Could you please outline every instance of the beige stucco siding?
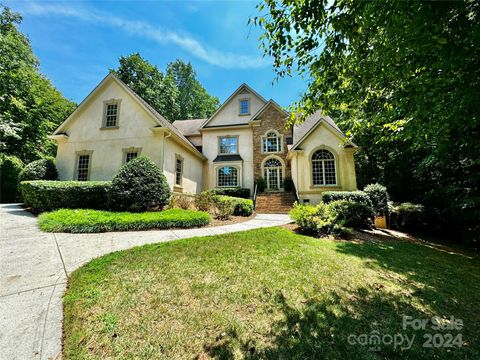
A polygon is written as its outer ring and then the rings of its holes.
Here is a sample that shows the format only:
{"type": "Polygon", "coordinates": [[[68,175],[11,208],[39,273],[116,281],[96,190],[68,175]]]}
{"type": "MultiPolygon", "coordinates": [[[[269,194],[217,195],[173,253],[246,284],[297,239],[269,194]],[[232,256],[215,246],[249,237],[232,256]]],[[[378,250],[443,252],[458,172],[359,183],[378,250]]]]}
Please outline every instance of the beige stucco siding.
{"type": "Polygon", "coordinates": [[[202,151],[208,160],[205,166],[204,173],[204,189],[214,188],[216,185],[216,175],[215,168],[222,165],[231,165],[223,162],[219,163],[213,163],[213,160],[218,156],[218,148],[219,138],[222,136],[238,136],[239,154],[242,157],[243,161],[241,168],[241,186],[247,188],[253,189],[254,180],[253,169],[253,154],[252,131],[250,127],[245,129],[233,129],[229,130],[225,129],[209,130],[203,132],[203,144],[202,151]]]}
{"type": "Polygon", "coordinates": [[[309,199],[311,203],[319,203],[321,196],[321,192],[331,190],[356,190],[356,179],[354,163],[354,149],[344,149],[342,140],[337,134],[326,125],[320,124],[300,145],[301,151],[292,155],[292,176],[297,190],[301,199],[309,199]],[[334,186],[313,186],[311,168],[311,157],[314,152],[322,148],[329,150],[335,157],[337,184],[334,186]]]}
{"type": "Polygon", "coordinates": [[[246,123],[250,120],[251,116],[239,115],[239,103],[240,99],[250,99],[250,114],[252,115],[258,112],[263,106],[265,102],[253,93],[241,93],[237,95],[227,103],[225,105],[207,124],[208,127],[215,126],[242,124],[246,123]]]}

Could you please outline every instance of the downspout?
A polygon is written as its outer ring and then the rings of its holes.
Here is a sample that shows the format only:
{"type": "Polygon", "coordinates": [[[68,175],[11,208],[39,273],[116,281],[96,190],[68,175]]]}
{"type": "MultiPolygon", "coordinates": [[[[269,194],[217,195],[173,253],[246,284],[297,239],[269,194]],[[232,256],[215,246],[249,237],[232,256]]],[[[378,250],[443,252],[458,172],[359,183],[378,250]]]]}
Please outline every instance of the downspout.
{"type": "Polygon", "coordinates": [[[161,168],[163,173],[165,173],[164,165],[165,161],[164,162],[165,148],[165,144],[167,139],[172,136],[172,135],[171,131],[167,130],[168,134],[165,136],[164,134],[163,141],[162,151],[161,164],[161,168]]]}
{"type": "Polygon", "coordinates": [[[299,167],[298,156],[298,152],[295,152],[296,164],[296,184],[295,189],[297,201],[300,203],[299,193],[298,190],[299,184],[298,180],[299,182],[298,176],[299,178],[299,173],[298,171],[299,167]]]}

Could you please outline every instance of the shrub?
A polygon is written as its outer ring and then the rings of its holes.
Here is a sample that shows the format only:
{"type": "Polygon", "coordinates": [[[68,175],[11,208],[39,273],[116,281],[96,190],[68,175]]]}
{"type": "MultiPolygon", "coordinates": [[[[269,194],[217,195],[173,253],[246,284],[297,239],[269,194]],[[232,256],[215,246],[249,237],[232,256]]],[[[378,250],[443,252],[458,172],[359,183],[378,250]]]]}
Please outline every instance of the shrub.
{"type": "Polygon", "coordinates": [[[321,203],[315,206],[311,205],[302,205],[295,203],[293,208],[290,213],[291,218],[295,220],[300,229],[301,232],[304,233],[317,236],[331,234],[342,235],[350,231],[346,228],[342,224],[336,223],[335,215],[327,204],[321,203]]]}
{"type": "Polygon", "coordinates": [[[211,192],[207,191],[203,191],[202,193],[196,195],[195,198],[195,206],[198,210],[202,211],[206,211],[212,214],[214,213],[215,209],[215,203],[214,203],[216,195],[215,195],[211,192]]]}
{"type": "Polygon", "coordinates": [[[360,229],[364,228],[369,229],[372,227],[372,220],[371,220],[374,215],[374,211],[372,207],[363,203],[356,202],[352,201],[342,200],[338,200],[332,202],[327,205],[329,209],[335,218],[335,223],[346,227],[360,229]]]}
{"type": "Polygon", "coordinates": [[[293,179],[290,177],[285,177],[284,181],[283,182],[283,186],[284,190],[289,192],[294,190],[294,186],[293,179]]]}
{"type": "Polygon", "coordinates": [[[107,203],[107,193],[111,183],[104,181],[59,181],[37,180],[35,181],[27,181],[20,183],[20,188],[25,204],[32,207],[35,211],[47,211],[62,208],[75,209],[79,208],[104,209],[107,203]]]}
{"type": "Polygon", "coordinates": [[[255,181],[255,185],[257,186],[257,192],[262,193],[264,192],[267,186],[267,184],[266,180],[262,177],[258,177],[255,181]]]}
{"type": "Polygon", "coordinates": [[[377,215],[385,216],[388,215],[388,209],[389,195],[385,186],[376,183],[374,184],[370,184],[365,187],[363,191],[367,194],[372,204],[373,209],[377,215]]]}
{"type": "Polygon", "coordinates": [[[18,178],[21,171],[24,165],[21,159],[15,156],[0,154],[0,199],[2,203],[18,201],[19,199],[18,182],[18,178]]]}
{"type": "Polygon", "coordinates": [[[115,212],[84,209],[76,210],[63,209],[52,212],[43,213],[39,218],[39,224],[42,231],[57,232],[92,233],[111,231],[120,231],[175,228],[190,228],[204,226],[210,223],[211,219],[208,213],[199,211],[176,209],[154,212],[133,213],[125,212],[115,212]]]}
{"type": "Polygon", "coordinates": [[[217,196],[216,201],[227,201],[232,202],[234,207],[233,211],[233,215],[238,216],[250,216],[253,212],[253,201],[250,199],[245,199],[236,197],[222,196],[217,196]]]}
{"type": "Polygon", "coordinates": [[[55,164],[55,160],[49,157],[34,161],[26,165],[20,173],[19,177],[19,181],[40,180],[57,180],[58,174],[55,164]]]}
{"type": "Polygon", "coordinates": [[[140,156],[130,161],[121,167],[117,175],[113,178],[111,187],[108,195],[109,205],[110,209],[119,210],[140,211],[152,209],[161,209],[167,204],[171,196],[171,192],[166,179],[161,170],[154,162],[145,156],[140,156]]]}
{"type": "Polygon", "coordinates": [[[217,219],[225,220],[229,219],[231,215],[233,215],[235,208],[235,203],[232,197],[224,196],[218,196],[218,195],[214,197],[215,211],[215,215],[217,219]]]}
{"type": "Polygon", "coordinates": [[[168,205],[168,208],[178,208],[182,209],[187,210],[191,209],[195,207],[194,203],[194,199],[195,199],[193,195],[184,194],[180,194],[176,193],[177,194],[173,194],[168,205]]]}
{"type": "Polygon", "coordinates": [[[216,195],[222,195],[240,198],[250,199],[250,189],[246,188],[219,188],[217,189],[213,189],[207,190],[216,195]]]}
{"type": "Polygon", "coordinates": [[[369,196],[365,192],[361,191],[327,191],[322,193],[322,200],[324,203],[328,203],[339,200],[345,200],[353,202],[357,202],[362,203],[369,206],[372,206],[369,196]]]}
{"type": "Polygon", "coordinates": [[[424,209],[424,205],[405,202],[406,203],[395,204],[391,204],[390,208],[391,218],[393,224],[398,230],[413,229],[421,225],[421,221],[424,209]]]}

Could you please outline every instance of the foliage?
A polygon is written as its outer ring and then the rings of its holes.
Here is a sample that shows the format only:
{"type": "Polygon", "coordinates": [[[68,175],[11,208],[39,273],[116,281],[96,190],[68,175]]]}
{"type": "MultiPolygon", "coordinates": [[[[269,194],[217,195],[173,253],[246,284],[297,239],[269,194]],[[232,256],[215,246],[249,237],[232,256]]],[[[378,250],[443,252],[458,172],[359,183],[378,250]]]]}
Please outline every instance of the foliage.
{"type": "Polygon", "coordinates": [[[182,228],[191,228],[204,226],[209,224],[211,219],[208,213],[197,211],[177,209],[171,209],[163,211],[153,212],[132,213],[126,212],[115,212],[85,209],[74,210],[68,209],[62,209],[55,211],[41,214],[39,218],[39,225],[41,230],[49,232],[95,233],[101,232],[112,231],[144,230],[155,229],[182,228]]]}
{"type": "Polygon", "coordinates": [[[422,216],[424,211],[424,206],[420,204],[415,204],[407,202],[406,203],[392,204],[390,208],[392,225],[393,224],[397,229],[401,230],[416,229],[421,225],[422,216]]]}
{"type": "Polygon", "coordinates": [[[248,188],[215,188],[217,189],[213,189],[207,190],[210,192],[217,195],[223,195],[248,199],[250,198],[250,189],[248,188]]]}
{"type": "Polygon", "coordinates": [[[168,206],[168,208],[178,208],[186,210],[191,209],[195,206],[194,203],[195,198],[193,195],[177,193],[174,193],[170,199],[168,206]]]}
{"type": "Polygon", "coordinates": [[[303,205],[295,203],[293,208],[290,212],[290,217],[296,222],[299,227],[301,232],[309,235],[318,236],[332,234],[341,235],[350,231],[346,228],[342,224],[336,221],[336,213],[331,208],[330,204],[326,204],[321,202],[317,205],[303,205]]]}
{"type": "Polygon", "coordinates": [[[291,75],[296,71],[305,74],[310,80],[308,89],[294,106],[300,118],[319,109],[337,119],[341,128],[362,148],[357,156],[357,171],[360,186],[373,182],[380,182],[388,187],[391,197],[397,201],[411,201],[423,203],[430,224],[444,230],[451,229],[458,240],[459,231],[480,232],[480,164],[477,157],[480,152],[480,45],[480,2],[472,0],[454,2],[378,1],[301,1],[279,2],[272,0],[264,0],[259,8],[266,13],[251,20],[263,28],[262,45],[266,54],[273,56],[274,67],[279,77],[291,75]]]}
{"type": "Polygon", "coordinates": [[[215,216],[217,219],[224,220],[228,220],[233,215],[235,208],[236,203],[235,202],[232,197],[217,195],[213,197],[214,201],[215,209],[215,216]]]}
{"type": "Polygon", "coordinates": [[[42,159],[36,160],[26,165],[20,173],[19,176],[19,182],[23,181],[36,180],[57,180],[58,174],[55,164],[55,158],[47,157],[42,159]]]}
{"type": "Polygon", "coordinates": [[[168,183],[160,168],[151,160],[145,156],[140,156],[125,164],[121,167],[117,175],[113,178],[108,197],[109,203],[109,208],[115,210],[142,211],[153,209],[161,209],[168,203],[171,193],[168,183]]]}
{"type": "Polygon", "coordinates": [[[174,62],[169,64],[165,74],[156,66],[151,64],[138,53],[135,53],[128,56],[120,56],[118,69],[112,70],[121,80],[165,118],[172,122],[179,119],[204,118],[210,115],[219,105],[219,99],[209,95],[196,77],[195,71],[190,63],[187,64],[178,59],[174,62]]]}
{"type": "Polygon", "coordinates": [[[255,181],[255,185],[257,186],[257,190],[259,193],[263,193],[267,187],[267,183],[265,179],[264,178],[260,176],[255,181]]]}
{"type": "Polygon", "coordinates": [[[295,189],[294,184],[292,177],[289,176],[284,178],[283,185],[284,190],[288,192],[293,191],[295,189]]]}
{"type": "Polygon", "coordinates": [[[212,214],[214,213],[215,207],[214,202],[216,195],[209,191],[204,191],[199,194],[195,195],[195,207],[199,210],[208,212],[212,214]]]}
{"type": "Polygon", "coordinates": [[[232,215],[239,216],[250,216],[253,212],[253,200],[230,196],[218,195],[215,199],[215,203],[218,207],[219,202],[231,202],[233,205],[233,210],[232,215]]]}
{"type": "Polygon", "coordinates": [[[370,198],[365,192],[361,191],[327,191],[322,193],[322,202],[329,203],[333,201],[342,200],[347,200],[353,202],[357,202],[362,203],[369,206],[373,206],[372,205],[370,198]]]}
{"type": "Polygon", "coordinates": [[[0,154],[0,201],[3,203],[13,202],[19,200],[18,183],[18,177],[21,172],[24,165],[22,161],[18,157],[4,154],[0,154]]]}
{"type": "Polygon", "coordinates": [[[106,181],[58,181],[37,180],[33,181],[20,182],[20,190],[25,204],[37,211],[48,211],[62,208],[75,209],[79,208],[104,209],[107,203],[107,193],[111,183],[106,181]]]}
{"type": "Polygon", "coordinates": [[[33,161],[45,155],[55,155],[55,143],[46,137],[73,111],[75,104],[64,97],[39,70],[39,62],[33,53],[28,38],[17,29],[23,18],[8,8],[0,5],[0,97],[0,148],[7,154],[18,156],[25,162],[33,161]]]}
{"type": "Polygon", "coordinates": [[[369,196],[373,208],[376,214],[379,215],[384,216],[388,214],[388,209],[389,195],[386,187],[380,184],[376,183],[377,184],[370,184],[365,187],[363,191],[369,196]]]}
{"type": "Polygon", "coordinates": [[[225,220],[229,219],[231,215],[240,216],[250,216],[253,212],[253,200],[237,197],[222,195],[217,195],[216,190],[212,189],[203,192],[195,196],[195,205],[198,210],[209,212],[219,219],[225,220]]]}
{"type": "Polygon", "coordinates": [[[372,219],[375,213],[371,206],[359,202],[343,200],[339,200],[331,202],[327,205],[329,209],[335,216],[335,223],[345,227],[359,229],[371,229],[372,225],[372,219]]]}

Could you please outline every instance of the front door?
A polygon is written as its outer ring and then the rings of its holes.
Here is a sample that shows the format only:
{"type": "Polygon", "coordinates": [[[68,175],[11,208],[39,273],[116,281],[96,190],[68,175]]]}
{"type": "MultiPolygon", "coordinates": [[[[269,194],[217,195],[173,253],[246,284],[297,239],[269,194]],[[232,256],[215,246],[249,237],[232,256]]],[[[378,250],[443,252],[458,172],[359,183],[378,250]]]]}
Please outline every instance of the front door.
{"type": "Polygon", "coordinates": [[[264,165],[264,175],[266,182],[268,191],[277,191],[282,189],[283,181],[283,168],[282,163],[278,160],[273,158],[267,160],[264,165]]]}

